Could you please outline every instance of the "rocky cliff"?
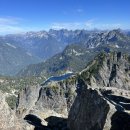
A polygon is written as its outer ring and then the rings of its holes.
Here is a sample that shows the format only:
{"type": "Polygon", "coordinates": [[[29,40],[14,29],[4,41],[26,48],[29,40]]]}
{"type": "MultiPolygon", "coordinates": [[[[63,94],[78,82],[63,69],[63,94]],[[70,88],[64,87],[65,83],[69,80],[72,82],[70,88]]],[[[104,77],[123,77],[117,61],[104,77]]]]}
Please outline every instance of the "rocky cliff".
{"type": "Polygon", "coordinates": [[[8,105],[6,101],[6,97],[8,96],[7,94],[3,93],[0,91],[0,98],[1,96],[0,101],[0,130],[34,130],[34,126],[33,125],[29,125],[26,121],[22,120],[22,118],[18,118],[16,115],[15,111],[11,109],[8,105]]]}
{"type": "MultiPolygon", "coordinates": [[[[75,75],[73,78],[73,76],[68,79],[62,81],[56,82],[54,82],[52,81],[42,86],[28,86],[20,92],[18,99],[17,108],[16,113],[20,120],[22,118],[30,122],[34,117],[34,120],[36,116],[36,121],[34,121],[33,125],[35,126],[37,122],[37,117],[43,123],[39,127],[43,128],[43,126],[47,126],[48,119],[49,117],[49,121],[53,119],[54,122],[56,117],[59,118],[62,117],[61,119],[62,120],[62,118],[67,118],[68,117],[68,113],[73,102],[75,98],[76,94],[75,89],[76,91],[76,82],[75,75]],[[54,119],[52,118],[50,119],[53,115],[54,119]]],[[[49,124],[50,126],[50,123],[49,124]]]]}
{"type": "Polygon", "coordinates": [[[27,130],[42,130],[40,129],[49,130],[96,130],[129,130],[130,128],[129,122],[130,122],[130,68],[130,57],[127,55],[120,52],[113,52],[111,53],[102,53],[95,57],[93,61],[88,64],[86,68],[79,73],[80,74],[70,76],[70,77],[60,81],[53,81],[45,82],[41,85],[33,86],[28,86],[23,89],[19,94],[18,99],[16,113],[10,109],[5,101],[5,97],[3,95],[1,101],[2,104],[0,108],[3,114],[2,116],[8,114],[3,117],[0,123],[1,129],[4,128],[8,130],[7,123],[10,129],[14,129],[27,130]],[[7,118],[8,115],[10,118],[7,118]],[[12,123],[15,122],[15,125],[12,123]]]}
{"type": "Polygon", "coordinates": [[[97,56],[87,67],[87,68],[82,71],[80,76],[82,77],[85,82],[93,87],[115,87],[124,89],[129,90],[130,88],[130,79],[129,81],[130,73],[130,57],[125,54],[123,54],[120,52],[117,53],[115,52],[111,53],[102,53],[97,56]]]}
{"type": "MultiPolygon", "coordinates": [[[[81,31],[75,31],[74,35],[75,39],[73,42],[73,40],[70,42],[69,39],[74,37],[73,36],[73,35],[68,34],[69,37],[65,37],[69,40],[65,43],[74,43],[72,44],[67,45],[63,51],[62,52],[55,55],[49,59],[44,62],[37,64],[30,65],[22,69],[17,75],[18,76],[23,76],[21,77],[30,76],[44,76],[49,77],[53,75],[58,75],[65,72],[66,70],[70,70],[74,72],[79,72],[83,69],[84,69],[88,62],[90,61],[98,54],[102,51],[104,50],[105,52],[114,51],[120,51],[125,52],[130,54],[130,38],[120,30],[105,31],[98,33],[100,32],[90,33],[84,33],[87,32],[83,30],[81,31]]],[[[51,31],[53,33],[57,35],[59,34],[58,39],[61,38],[60,35],[61,32],[64,34],[62,31],[51,31]]],[[[46,47],[44,47],[42,51],[42,56],[43,54],[44,56],[45,51],[43,51],[46,47]]],[[[65,32],[67,33],[67,29],[65,32]]],[[[64,35],[62,38],[64,39],[64,35]]],[[[71,34],[73,32],[72,30],[71,34]]],[[[55,46],[54,44],[53,48],[55,46]]]]}
{"type": "Polygon", "coordinates": [[[18,117],[23,117],[27,114],[25,113],[29,113],[30,109],[34,107],[32,106],[35,106],[35,102],[37,101],[39,95],[39,91],[41,87],[42,86],[36,85],[38,86],[27,86],[22,90],[18,96],[17,109],[17,111],[16,112],[18,117]]]}
{"type": "Polygon", "coordinates": [[[0,130],[23,130],[23,127],[18,120],[18,118],[16,116],[14,111],[12,110],[11,109],[8,105],[6,101],[6,97],[5,94],[3,94],[0,90],[0,98],[1,96],[0,101],[0,130]]]}
{"type": "Polygon", "coordinates": [[[129,76],[130,70],[130,66],[129,57],[121,53],[113,53],[105,54],[103,53],[101,54],[95,58],[95,60],[90,63],[87,68],[82,71],[79,76],[79,82],[77,88],[78,95],[77,96],[73,104],[69,113],[68,122],[68,126],[70,130],[129,130],[130,128],[130,114],[129,116],[130,108],[130,90],[129,92],[130,84],[130,74],[129,76]]]}

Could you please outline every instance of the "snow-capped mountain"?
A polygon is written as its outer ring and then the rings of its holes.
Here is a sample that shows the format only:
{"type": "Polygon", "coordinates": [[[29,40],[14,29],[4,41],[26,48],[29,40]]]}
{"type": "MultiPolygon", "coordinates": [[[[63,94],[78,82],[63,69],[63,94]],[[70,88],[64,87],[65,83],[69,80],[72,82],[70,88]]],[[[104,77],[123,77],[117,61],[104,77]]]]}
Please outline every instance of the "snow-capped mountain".
{"type": "MultiPolygon", "coordinates": [[[[24,50],[22,52],[18,51],[17,52],[17,54],[15,51],[12,53],[7,53],[8,55],[3,58],[4,60],[0,62],[1,65],[5,65],[7,57],[9,57],[15,52],[15,56],[11,56],[14,57],[18,57],[16,56],[21,55],[21,57],[29,57],[33,57],[31,61],[32,62],[25,62],[24,58],[22,62],[29,64],[32,63],[37,63],[41,58],[41,61],[45,61],[50,58],[54,56],[54,55],[62,52],[62,50],[65,54],[66,46],[73,44],[79,45],[79,49],[82,45],[86,52],[90,51],[88,52],[97,51],[101,51],[102,49],[106,49],[108,46],[115,49],[128,51],[130,47],[130,36],[120,30],[104,31],[99,31],[75,30],[75,31],[63,29],[61,30],[50,30],[48,31],[28,32],[21,34],[12,34],[4,36],[0,36],[0,46],[4,45],[9,47],[13,50],[17,50],[19,49],[16,48],[20,48],[19,50],[24,50]],[[24,52],[24,55],[20,53],[24,52]],[[38,59],[35,57],[38,57],[38,59]]],[[[68,56],[73,54],[73,58],[74,56],[76,57],[84,55],[82,51],[76,50],[71,47],[71,51],[68,47],[66,55],[68,56]]],[[[23,67],[24,67],[22,63],[20,62],[17,63],[23,67]]],[[[61,56],[60,57],[61,62],[63,58],[62,56],[61,56]]],[[[3,74],[4,69],[1,70],[2,74],[3,74]]],[[[6,53],[8,49],[4,49],[6,53]]],[[[2,58],[4,53],[1,53],[2,58]]],[[[13,66],[11,66],[12,70],[13,72],[13,66]]],[[[11,62],[12,64],[13,62],[13,58],[11,62]]],[[[15,69],[15,65],[14,65],[14,71],[15,69]]],[[[49,66],[51,65],[53,64],[49,64],[49,66]]],[[[20,66],[19,69],[21,68],[20,66]]]]}
{"type": "MultiPolygon", "coordinates": [[[[37,76],[44,75],[49,76],[58,74],[63,72],[63,73],[67,70],[73,71],[74,72],[78,72],[84,68],[87,64],[90,61],[99,53],[102,51],[108,52],[113,51],[117,51],[126,52],[130,54],[129,49],[130,51],[130,40],[129,36],[128,36],[120,31],[121,30],[114,30],[112,31],[107,31],[101,32],[89,33],[88,37],[84,37],[84,42],[79,42],[81,43],[67,45],[67,46],[63,51],[62,53],[57,54],[51,58],[47,60],[45,61],[47,62],[38,63],[40,64],[31,65],[25,68],[18,73],[19,76],[37,76]]],[[[82,32],[83,31],[79,32],[82,33],[82,32]]],[[[56,32],[54,33],[59,33],[57,32],[56,32]]]]}
{"type": "Polygon", "coordinates": [[[96,33],[95,31],[79,30],[75,30],[75,31],[63,29],[61,30],[52,30],[52,29],[47,32],[47,31],[29,32],[28,32],[21,34],[12,34],[0,37],[0,41],[11,43],[13,45],[18,46],[29,52],[29,53],[38,57],[42,59],[43,60],[45,60],[53,56],[58,53],[63,51],[64,48],[68,45],[72,43],[85,43],[89,38],[92,34],[96,33]]]}
{"type": "Polygon", "coordinates": [[[21,34],[15,34],[7,35],[3,37],[0,37],[0,40],[8,42],[12,44],[23,48],[27,51],[36,56],[42,58],[40,59],[45,60],[51,57],[57,53],[61,52],[68,44],[73,43],[84,42],[84,41],[88,36],[90,33],[84,30],[69,31],[67,30],[51,30],[48,32],[44,31],[34,32],[29,32],[21,34]]]}
{"type": "Polygon", "coordinates": [[[12,75],[16,74],[19,70],[30,64],[36,63],[40,62],[40,59],[32,55],[21,48],[11,44],[12,43],[4,43],[0,42],[0,74],[3,75],[12,75]]]}

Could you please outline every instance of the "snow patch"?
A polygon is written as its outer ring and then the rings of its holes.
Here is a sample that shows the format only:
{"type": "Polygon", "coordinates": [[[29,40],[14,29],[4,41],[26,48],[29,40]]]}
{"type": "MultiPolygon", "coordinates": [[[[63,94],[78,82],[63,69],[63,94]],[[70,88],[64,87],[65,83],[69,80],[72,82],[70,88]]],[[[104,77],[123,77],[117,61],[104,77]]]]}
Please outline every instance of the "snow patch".
{"type": "Polygon", "coordinates": [[[62,60],[64,58],[62,56],[58,59],[62,60]]]}
{"type": "Polygon", "coordinates": [[[5,81],[2,79],[0,79],[0,83],[3,83],[5,81]]]}
{"type": "Polygon", "coordinates": [[[39,31],[41,32],[27,32],[26,34],[26,38],[43,38],[44,36],[45,39],[49,39],[47,38],[49,37],[47,32],[39,31]]]}
{"type": "Polygon", "coordinates": [[[39,33],[38,35],[40,38],[45,37],[43,38],[48,39],[48,37],[49,37],[47,33],[40,33],[42,34],[39,33]]]}
{"type": "Polygon", "coordinates": [[[84,55],[84,53],[77,52],[76,50],[72,49],[68,55],[76,55],[77,56],[84,55]]]}
{"type": "Polygon", "coordinates": [[[100,44],[99,42],[96,46],[96,47],[100,45],[100,44]]]}
{"type": "Polygon", "coordinates": [[[26,52],[27,55],[32,56],[32,54],[28,52],[26,52]]]}
{"type": "Polygon", "coordinates": [[[117,48],[119,48],[119,46],[117,45],[114,46],[117,48]]]}
{"type": "Polygon", "coordinates": [[[89,48],[91,49],[95,48],[94,45],[90,45],[89,48]]]}
{"type": "Polygon", "coordinates": [[[9,43],[7,43],[5,44],[11,47],[16,49],[16,46],[13,45],[9,43]]]}

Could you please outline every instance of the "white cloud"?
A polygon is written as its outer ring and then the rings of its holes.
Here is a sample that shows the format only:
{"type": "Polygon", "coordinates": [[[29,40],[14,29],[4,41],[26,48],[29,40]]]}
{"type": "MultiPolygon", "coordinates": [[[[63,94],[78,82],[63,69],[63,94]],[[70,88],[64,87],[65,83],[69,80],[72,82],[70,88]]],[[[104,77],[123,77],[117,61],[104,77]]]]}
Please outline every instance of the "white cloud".
{"type": "Polygon", "coordinates": [[[58,29],[69,29],[73,30],[78,29],[92,29],[93,25],[93,21],[95,21],[91,19],[89,20],[88,20],[84,22],[67,22],[57,23],[59,22],[55,23],[52,23],[51,27],[49,28],[58,29]]]}
{"type": "Polygon", "coordinates": [[[0,17],[0,34],[15,33],[23,32],[25,30],[21,27],[20,23],[21,24],[22,19],[18,18],[10,17],[0,17]]]}
{"type": "Polygon", "coordinates": [[[83,12],[83,9],[80,8],[76,10],[76,12],[81,13],[83,12]]]}
{"type": "MultiPolygon", "coordinates": [[[[87,20],[83,22],[57,22],[50,24],[50,25],[47,30],[51,28],[54,29],[67,29],[71,30],[80,29],[84,29],[91,30],[96,28],[99,29],[110,29],[121,28],[124,26],[119,23],[108,24],[106,23],[100,24],[102,23],[96,23],[98,22],[94,19],[89,19],[91,20],[87,20]]],[[[3,34],[19,33],[32,30],[33,31],[37,31],[41,29],[42,29],[41,25],[40,27],[34,26],[30,25],[32,26],[27,26],[23,25],[23,22],[24,20],[20,18],[8,17],[0,17],[0,35],[3,34]]],[[[43,25],[43,29],[45,29],[44,27],[47,27],[43,25]]]]}
{"type": "Polygon", "coordinates": [[[81,27],[81,23],[79,22],[71,22],[73,23],[69,22],[67,23],[53,23],[51,26],[51,28],[56,29],[71,29],[74,30],[72,29],[80,28],[81,27]]]}
{"type": "Polygon", "coordinates": [[[81,8],[76,8],[78,9],[73,9],[69,11],[65,10],[63,12],[64,15],[67,15],[71,13],[74,15],[77,14],[75,15],[79,15],[83,13],[85,11],[81,8]]]}
{"type": "Polygon", "coordinates": [[[4,34],[15,33],[19,33],[24,31],[24,29],[17,26],[4,25],[0,25],[0,34],[4,34]]]}
{"type": "Polygon", "coordinates": [[[88,29],[92,29],[94,25],[94,21],[95,20],[91,19],[89,20],[84,23],[86,28],[88,29]]]}
{"type": "Polygon", "coordinates": [[[12,17],[5,17],[7,18],[1,17],[0,20],[0,24],[4,25],[5,24],[14,25],[18,24],[18,22],[20,19],[12,17]]]}
{"type": "Polygon", "coordinates": [[[113,29],[122,28],[122,25],[119,23],[116,23],[112,24],[102,24],[100,25],[101,24],[97,25],[102,29],[113,29]]]}
{"type": "Polygon", "coordinates": [[[95,28],[104,30],[105,29],[111,29],[122,28],[123,27],[122,24],[118,23],[109,24],[105,23],[104,24],[100,23],[98,23],[93,19],[89,19],[91,20],[87,20],[84,22],[65,22],[57,23],[59,22],[55,23],[52,23],[51,27],[49,28],[58,29],[69,29],[73,30],[78,29],[85,29],[90,30],[95,29],[95,28]]]}

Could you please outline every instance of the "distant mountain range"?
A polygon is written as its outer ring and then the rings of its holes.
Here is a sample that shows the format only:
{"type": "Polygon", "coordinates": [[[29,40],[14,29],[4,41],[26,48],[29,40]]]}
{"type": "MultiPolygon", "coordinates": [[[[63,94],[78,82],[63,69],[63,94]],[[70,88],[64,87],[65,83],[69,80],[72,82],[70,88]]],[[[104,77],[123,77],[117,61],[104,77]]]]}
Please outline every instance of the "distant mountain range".
{"type": "Polygon", "coordinates": [[[92,32],[88,32],[84,30],[73,31],[61,30],[58,31],[50,30],[50,35],[58,41],[53,44],[53,39],[50,43],[49,39],[44,42],[40,42],[40,36],[36,35],[38,32],[31,34],[30,32],[26,34],[1,36],[0,39],[0,74],[7,75],[16,75],[13,77],[0,76],[0,107],[1,111],[0,114],[2,121],[1,129],[11,128],[12,129],[26,129],[30,128],[35,129],[67,129],[67,125],[72,130],[77,130],[92,129],[90,130],[109,129],[114,130],[125,129],[129,130],[129,126],[130,118],[129,114],[130,108],[130,98],[129,100],[130,92],[130,55],[130,36],[128,32],[123,32],[119,30],[106,31],[98,32],[99,31],[92,32]],[[41,54],[40,50],[44,49],[44,43],[51,49],[46,51],[49,56],[44,59],[44,50],[41,54]],[[63,48],[58,53],[55,51],[49,55],[52,47],[59,47],[59,42],[63,48]],[[24,39],[28,34],[32,42],[27,38],[24,39]]]}
{"type": "Polygon", "coordinates": [[[38,63],[38,60],[40,63],[40,59],[34,56],[32,56],[32,55],[21,48],[19,47],[17,47],[9,43],[6,43],[0,42],[0,75],[13,75],[17,73],[21,68],[23,68],[28,65],[34,63],[38,63]]]}
{"type": "Polygon", "coordinates": [[[119,30],[111,30],[113,31],[109,31],[90,33],[88,37],[84,37],[84,43],[83,41],[79,43],[75,44],[71,44],[66,47],[63,51],[63,52],[56,55],[49,59],[44,62],[37,64],[30,65],[27,67],[21,70],[18,74],[18,76],[39,76],[43,75],[47,77],[54,75],[58,75],[66,72],[67,71],[78,72],[82,70],[87,64],[89,62],[99,53],[102,51],[108,52],[113,51],[118,51],[130,53],[129,51],[130,49],[130,37],[126,34],[122,32],[119,30]]]}
{"type": "Polygon", "coordinates": [[[63,50],[68,44],[75,43],[80,43],[85,42],[85,39],[93,32],[91,31],[82,30],[70,31],[64,29],[62,30],[51,30],[47,32],[45,31],[33,32],[29,32],[21,34],[11,34],[3,36],[0,36],[0,47],[2,50],[0,53],[1,53],[0,64],[0,74],[3,75],[14,75],[21,69],[30,64],[39,63],[40,61],[44,61],[48,59],[58,53],[63,51],[63,50]],[[8,47],[10,51],[8,53],[8,47]],[[4,48],[3,46],[4,44],[4,48]],[[6,52],[6,56],[5,54],[6,52]]]}
{"type": "Polygon", "coordinates": [[[51,75],[59,73],[61,73],[67,70],[71,70],[76,72],[82,69],[96,54],[102,50],[108,51],[110,48],[116,50],[128,51],[129,53],[130,45],[130,34],[129,32],[125,33],[120,30],[105,31],[101,31],[95,30],[96,31],[78,30],[73,31],[69,30],[63,29],[61,30],[49,30],[48,32],[44,31],[34,32],[29,32],[21,34],[13,34],[2,36],[0,36],[0,47],[2,51],[0,53],[0,74],[5,75],[15,75],[17,72],[19,76],[44,75],[51,75]],[[29,67],[23,68],[26,66],[30,64],[36,64],[36,65],[30,65],[29,67]],[[38,65],[36,63],[40,63],[38,65]]]}
{"type": "Polygon", "coordinates": [[[3,37],[0,37],[0,41],[10,43],[16,46],[22,47],[24,49],[28,52],[42,59],[43,60],[45,60],[53,56],[58,53],[63,51],[63,50],[66,46],[67,45],[73,43],[78,43],[85,42],[87,37],[92,33],[91,31],[81,30],[71,31],[63,29],[64,30],[49,30],[48,32],[44,31],[34,32],[29,32],[21,34],[13,34],[7,35],[3,37]]]}

